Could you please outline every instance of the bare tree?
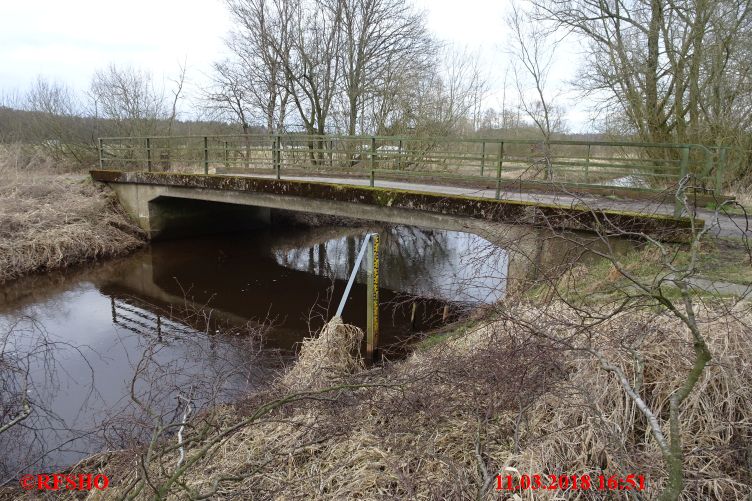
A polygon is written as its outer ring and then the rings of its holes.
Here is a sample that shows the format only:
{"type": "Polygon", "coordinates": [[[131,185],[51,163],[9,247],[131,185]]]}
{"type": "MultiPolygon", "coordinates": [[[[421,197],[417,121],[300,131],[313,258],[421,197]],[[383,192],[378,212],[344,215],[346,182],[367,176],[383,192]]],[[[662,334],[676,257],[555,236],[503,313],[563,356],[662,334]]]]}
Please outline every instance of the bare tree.
{"type": "Polygon", "coordinates": [[[282,2],[262,0],[227,0],[227,6],[237,27],[228,36],[227,45],[235,59],[214,65],[218,86],[212,100],[216,102],[232,102],[230,109],[247,132],[248,116],[257,113],[269,132],[283,130],[289,103],[289,93],[283,83],[285,76],[281,55],[289,51],[289,9],[286,3],[282,2]],[[245,111],[241,107],[241,103],[245,104],[245,111]]]}
{"type": "Polygon", "coordinates": [[[580,87],[590,95],[602,97],[601,110],[627,116],[630,127],[644,141],[656,142],[703,143],[740,146],[748,150],[750,128],[752,124],[752,64],[749,57],[749,40],[752,27],[752,3],[747,0],[638,0],[626,2],[619,0],[536,0],[536,19],[555,22],[557,26],[582,38],[587,57],[580,79],[580,87]]]}
{"type": "Polygon", "coordinates": [[[215,66],[218,84],[213,102],[231,103],[233,115],[258,113],[270,130],[284,128],[289,104],[295,109],[304,130],[310,134],[323,134],[340,127],[352,136],[358,132],[375,131],[386,124],[403,89],[401,82],[419,73],[427,75],[426,69],[433,64],[436,45],[425,27],[425,16],[409,5],[393,0],[228,0],[228,6],[237,26],[227,41],[235,59],[215,66]]]}
{"type": "Polygon", "coordinates": [[[178,105],[183,96],[182,96],[184,87],[186,80],[187,60],[186,58],[179,66],[178,76],[172,82],[176,87],[171,91],[173,96],[171,108],[168,120],[167,135],[172,136],[173,127],[178,116],[178,105]]]}
{"type": "Polygon", "coordinates": [[[397,97],[391,128],[396,131],[408,130],[418,135],[427,136],[444,136],[463,130],[468,124],[472,127],[474,113],[485,95],[488,87],[486,76],[477,57],[465,48],[449,46],[439,52],[432,64],[423,70],[408,74],[410,78],[403,87],[408,91],[397,97]]]}
{"type": "Polygon", "coordinates": [[[95,149],[93,140],[88,140],[80,133],[84,128],[82,124],[82,104],[75,91],[63,83],[48,80],[40,76],[27,92],[21,104],[21,108],[34,112],[31,116],[28,125],[29,129],[28,133],[50,154],[56,159],[67,158],[72,159],[81,165],[94,158],[95,149]],[[72,127],[75,123],[79,127],[72,127]]]}
{"type": "Polygon", "coordinates": [[[553,175],[551,160],[550,141],[553,133],[559,131],[562,125],[560,109],[554,104],[554,98],[549,87],[548,77],[551,70],[558,41],[553,38],[554,33],[540,21],[536,22],[515,3],[511,3],[512,10],[506,20],[514,35],[510,50],[517,64],[512,67],[519,98],[519,104],[523,111],[533,122],[543,136],[544,179],[552,179],[553,175]],[[532,84],[534,98],[529,97],[528,81],[532,84]]]}
{"type": "Polygon", "coordinates": [[[155,88],[151,75],[147,72],[131,67],[119,67],[112,64],[105,69],[96,71],[92,79],[90,92],[95,108],[95,116],[109,119],[113,121],[120,135],[127,136],[144,136],[155,133],[159,125],[159,121],[170,118],[163,90],[155,88]]]}
{"type": "Polygon", "coordinates": [[[425,64],[435,46],[427,31],[424,14],[416,12],[410,5],[398,0],[333,0],[332,3],[342,3],[342,73],[344,92],[346,98],[347,134],[356,134],[360,120],[360,133],[365,132],[365,107],[368,101],[376,98],[382,89],[381,85],[397,71],[405,71],[407,66],[425,64]]]}

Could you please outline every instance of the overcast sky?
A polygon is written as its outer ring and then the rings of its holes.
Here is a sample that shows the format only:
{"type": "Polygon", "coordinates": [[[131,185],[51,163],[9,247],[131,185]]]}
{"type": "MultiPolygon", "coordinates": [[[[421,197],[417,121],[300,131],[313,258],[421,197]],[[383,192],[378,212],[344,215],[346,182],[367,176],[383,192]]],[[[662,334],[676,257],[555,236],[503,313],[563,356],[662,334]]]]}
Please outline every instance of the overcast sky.
{"type": "MultiPolygon", "coordinates": [[[[180,63],[187,58],[189,89],[193,94],[205,83],[210,64],[225,54],[223,39],[231,25],[222,0],[0,0],[0,93],[21,92],[39,75],[65,82],[79,90],[87,90],[93,72],[111,63],[130,65],[150,70],[157,83],[176,75],[180,63]]],[[[491,92],[486,105],[500,108],[505,72],[510,57],[505,53],[508,35],[504,22],[506,1],[495,0],[416,0],[418,7],[427,10],[429,27],[438,38],[479,53],[488,74],[491,92]]],[[[574,44],[561,48],[551,79],[553,85],[564,88],[565,82],[574,78],[577,56],[574,44]]],[[[570,94],[561,98],[568,110],[567,120],[573,131],[587,128],[587,112],[570,94]]],[[[510,76],[508,94],[513,93],[510,76]]]]}

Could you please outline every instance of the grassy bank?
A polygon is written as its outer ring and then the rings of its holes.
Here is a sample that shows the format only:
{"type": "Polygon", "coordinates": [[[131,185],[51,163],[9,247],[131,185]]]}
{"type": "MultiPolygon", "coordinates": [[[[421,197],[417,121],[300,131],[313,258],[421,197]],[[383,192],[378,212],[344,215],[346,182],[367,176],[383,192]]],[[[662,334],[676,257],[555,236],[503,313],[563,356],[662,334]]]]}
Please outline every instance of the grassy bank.
{"type": "MultiPolygon", "coordinates": [[[[185,457],[179,464],[178,438],[168,431],[140,451],[101,456],[80,469],[89,472],[96,468],[109,475],[115,487],[108,492],[92,494],[89,499],[109,499],[129,493],[136,499],[352,499],[500,499],[494,477],[499,473],[519,479],[521,474],[606,476],[644,475],[647,487],[641,496],[653,500],[666,481],[661,454],[645,420],[621,390],[619,382],[586,354],[563,350],[521,326],[548,328],[547,319],[559,318],[564,326],[575,312],[562,303],[543,306],[520,301],[496,317],[418,351],[404,361],[368,370],[354,354],[361,333],[350,327],[331,323],[318,337],[305,341],[299,361],[267,392],[191,420],[184,443],[185,457]]],[[[700,389],[683,408],[686,485],[683,499],[745,500],[752,481],[749,470],[752,409],[752,354],[747,350],[752,314],[748,303],[729,311],[720,302],[697,311],[707,330],[714,363],[699,381],[700,389]]],[[[639,330],[652,341],[638,364],[628,356],[612,357],[631,381],[640,381],[639,392],[664,424],[669,396],[692,362],[679,356],[691,341],[687,332],[673,339],[664,333],[683,331],[675,316],[647,311],[616,315],[587,333],[604,339],[602,348],[639,330]]],[[[518,492],[523,499],[632,499],[633,493],[622,491],[564,492],[557,490],[518,492]]]]}
{"type": "Polygon", "coordinates": [[[92,260],[124,254],[144,244],[144,235],[126,216],[110,192],[93,184],[85,174],[65,173],[55,170],[52,159],[16,150],[0,149],[0,283],[34,272],[57,269],[92,260]]]}

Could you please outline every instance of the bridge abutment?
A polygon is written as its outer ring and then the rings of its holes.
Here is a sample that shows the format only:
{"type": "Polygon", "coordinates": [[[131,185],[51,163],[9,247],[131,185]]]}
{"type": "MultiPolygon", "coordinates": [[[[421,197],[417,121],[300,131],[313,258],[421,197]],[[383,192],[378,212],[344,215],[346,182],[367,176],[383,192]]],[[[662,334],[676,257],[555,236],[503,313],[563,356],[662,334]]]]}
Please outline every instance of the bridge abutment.
{"type": "Polygon", "coordinates": [[[110,185],[116,192],[121,203],[134,221],[146,232],[150,239],[171,238],[257,229],[270,224],[271,208],[176,196],[159,187],[130,184],[110,185]]]}

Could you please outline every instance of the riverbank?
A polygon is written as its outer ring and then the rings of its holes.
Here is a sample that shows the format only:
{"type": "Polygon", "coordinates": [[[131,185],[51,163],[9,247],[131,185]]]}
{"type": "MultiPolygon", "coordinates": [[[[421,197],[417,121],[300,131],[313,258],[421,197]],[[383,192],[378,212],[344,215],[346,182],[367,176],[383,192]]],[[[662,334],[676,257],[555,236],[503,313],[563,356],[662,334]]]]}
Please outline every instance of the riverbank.
{"type": "MultiPolygon", "coordinates": [[[[368,370],[354,354],[361,332],[333,322],[316,338],[305,341],[299,360],[269,391],[194,419],[183,443],[185,458],[179,462],[180,439],[167,433],[135,455],[131,452],[97,456],[76,471],[106,473],[113,483],[109,491],[90,495],[88,499],[108,499],[129,493],[137,499],[157,497],[164,499],[203,496],[238,499],[498,499],[496,474],[510,475],[518,483],[521,474],[541,474],[548,485],[549,474],[597,478],[642,476],[646,483],[644,495],[652,500],[665,484],[666,474],[658,445],[650,438],[646,422],[620,388],[620,383],[587,355],[565,351],[521,325],[547,327],[547,319],[569,319],[574,312],[562,303],[544,306],[518,302],[499,318],[465,327],[441,343],[416,352],[404,361],[368,370]]],[[[752,376],[752,356],[746,348],[752,314],[748,304],[728,313],[720,302],[697,312],[707,330],[714,363],[699,382],[703,390],[686,403],[683,429],[687,485],[684,499],[743,499],[752,480],[746,467],[752,391],[746,383],[752,376]]],[[[591,332],[604,337],[627,336],[637,326],[656,343],[643,351],[641,364],[622,356],[613,357],[631,382],[639,379],[646,403],[662,417],[670,395],[691,363],[675,355],[684,351],[689,337],[665,338],[668,331],[682,332],[682,325],[670,314],[641,313],[617,314],[591,332]]],[[[524,499],[554,499],[561,490],[519,492],[524,499]]],[[[615,490],[609,499],[628,499],[628,492],[615,490]]]]}
{"type": "Polygon", "coordinates": [[[60,269],[89,261],[127,254],[145,243],[145,234],[128,219],[112,193],[105,188],[97,186],[85,175],[55,172],[44,166],[37,168],[18,168],[0,158],[0,284],[31,273],[60,269]]]}

